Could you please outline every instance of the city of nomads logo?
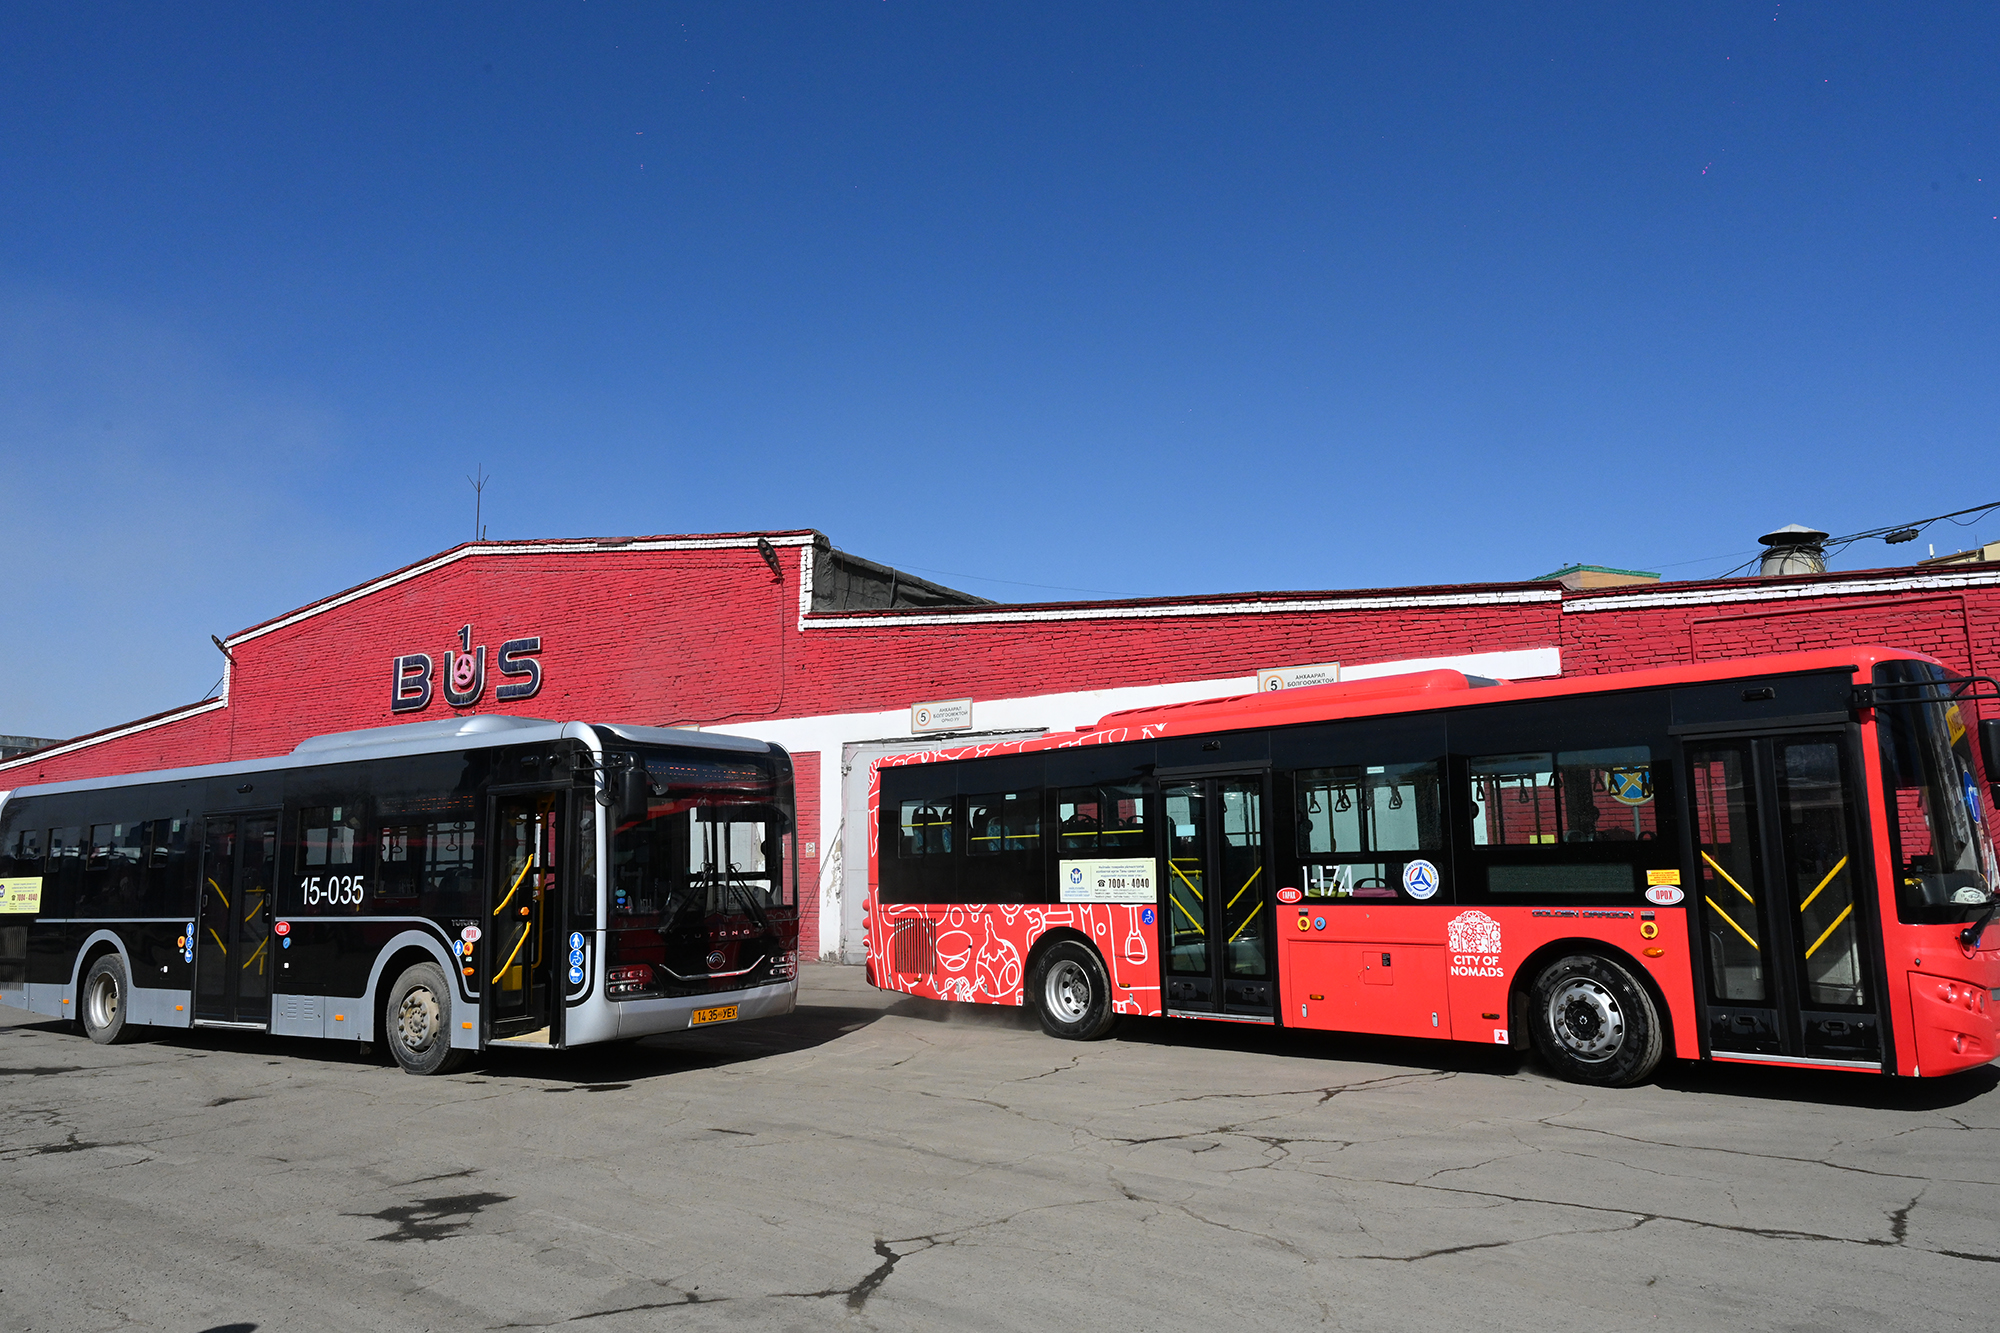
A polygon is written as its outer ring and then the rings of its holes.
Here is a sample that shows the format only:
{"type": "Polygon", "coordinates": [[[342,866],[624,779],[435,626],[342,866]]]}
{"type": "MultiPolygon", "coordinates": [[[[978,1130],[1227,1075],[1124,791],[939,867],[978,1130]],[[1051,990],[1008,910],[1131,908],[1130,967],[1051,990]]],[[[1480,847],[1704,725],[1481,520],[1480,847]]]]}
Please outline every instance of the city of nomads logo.
{"type": "Polygon", "coordinates": [[[1501,965],[1502,937],[1500,923],[1484,913],[1476,910],[1467,910],[1448,922],[1448,945],[1451,955],[1451,975],[1468,977],[1505,977],[1505,968],[1501,965]]]}

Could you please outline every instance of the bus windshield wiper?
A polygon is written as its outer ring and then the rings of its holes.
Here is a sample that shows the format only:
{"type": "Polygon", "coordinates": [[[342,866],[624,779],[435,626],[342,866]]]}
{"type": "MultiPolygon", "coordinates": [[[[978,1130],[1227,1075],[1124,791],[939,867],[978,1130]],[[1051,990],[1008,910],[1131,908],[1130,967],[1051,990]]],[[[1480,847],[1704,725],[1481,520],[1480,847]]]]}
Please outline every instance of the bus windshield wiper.
{"type": "Polygon", "coordinates": [[[1974,921],[1959,932],[1959,938],[1962,945],[1967,951],[1976,951],[1980,944],[1984,931],[2000,906],[2000,900],[1995,900],[1988,905],[1983,913],[1974,921]]]}
{"type": "Polygon", "coordinates": [[[769,930],[769,921],[747,884],[740,876],[730,875],[724,880],[743,904],[761,929],[769,930]]]}

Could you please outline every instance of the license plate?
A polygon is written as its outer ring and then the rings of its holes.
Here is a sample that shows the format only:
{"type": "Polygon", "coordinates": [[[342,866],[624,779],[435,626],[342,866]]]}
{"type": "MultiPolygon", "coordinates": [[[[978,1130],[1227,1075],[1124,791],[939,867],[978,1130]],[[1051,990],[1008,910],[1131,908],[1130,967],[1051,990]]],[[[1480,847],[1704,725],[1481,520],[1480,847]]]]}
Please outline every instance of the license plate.
{"type": "Polygon", "coordinates": [[[695,1010],[691,1018],[691,1026],[709,1023],[735,1020],[738,1015],[738,1005],[695,1010]]]}

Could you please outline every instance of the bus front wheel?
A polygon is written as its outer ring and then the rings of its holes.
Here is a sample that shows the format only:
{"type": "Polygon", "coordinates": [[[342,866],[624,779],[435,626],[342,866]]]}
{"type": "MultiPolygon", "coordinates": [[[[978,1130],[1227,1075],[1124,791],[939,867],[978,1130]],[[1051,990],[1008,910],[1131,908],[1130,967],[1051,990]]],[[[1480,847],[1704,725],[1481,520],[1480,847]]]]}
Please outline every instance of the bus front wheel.
{"type": "Polygon", "coordinates": [[[1664,1052],[1664,1028],[1649,992],[1624,966],[1598,955],[1578,954],[1556,959],[1538,975],[1529,997],[1533,1040],[1543,1059],[1561,1076],[1570,1081],[1609,1087],[1629,1086],[1647,1078],[1659,1064],[1664,1052]]]}
{"type": "Polygon", "coordinates": [[[1108,1033],[1115,1021],[1109,977],[1101,960],[1092,948],[1073,940],[1059,940],[1040,955],[1029,978],[1028,993],[1043,1029],[1052,1036],[1075,1040],[1095,1040],[1108,1033]]]}
{"type": "Polygon", "coordinates": [[[85,978],[81,994],[80,1014],[85,1032],[94,1043],[111,1044],[125,1040],[129,1034],[127,1023],[130,987],[123,963],[117,955],[108,953],[92,964],[85,978]]]}
{"type": "Polygon", "coordinates": [[[385,1014],[387,1043],[398,1065],[408,1074],[444,1074],[463,1065],[469,1053],[451,1048],[450,1041],[453,1012],[453,993],[442,970],[433,963],[413,964],[400,975],[389,996],[385,1014]]]}

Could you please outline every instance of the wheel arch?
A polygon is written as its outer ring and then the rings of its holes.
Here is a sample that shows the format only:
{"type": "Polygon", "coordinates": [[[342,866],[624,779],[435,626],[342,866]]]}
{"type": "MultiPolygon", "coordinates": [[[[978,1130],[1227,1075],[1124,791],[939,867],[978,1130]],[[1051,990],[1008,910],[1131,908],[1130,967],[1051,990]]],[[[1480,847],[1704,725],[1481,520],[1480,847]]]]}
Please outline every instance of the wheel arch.
{"type": "Polygon", "coordinates": [[[1674,1058],[1676,1053],[1673,1011],[1661,986],[1649,970],[1628,951],[1599,939],[1584,937],[1570,937],[1547,942],[1533,951],[1516,970],[1509,989],[1509,1048],[1517,1049],[1529,1046],[1529,995],[1542,970],[1558,958],[1576,954],[1590,954],[1618,964],[1634,977],[1652,1000],[1661,1025],[1665,1057],[1674,1058]]]}
{"type": "Polygon", "coordinates": [[[1105,968],[1106,976],[1110,977],[1110,967],[1102,952],[1084,931],[1068,926],[1058,926],[1046,930],[1034,940],[1023,963],[1022,983],[1024,999],[1029,980],[1043,955],[1057,943],[1067,940],[1082,944],[1094,953],[1105,968]]]}
{"type": "MultiPolygon", "coordinates": [[[[82,983],[90,968],[107,953],[116,953],[125,969],[128,987],[133,985],[133,966],[123,939],[110,929],[98,929],[87,937],[79,948],[69,988],[72,1006],[80,1003],[82,983]]],[[[81,1018],[79,1012],[74,1017],[81,1018]]]]}
{"type": "Polygon", "coordinates": [[[359,1039],[370,1041],[381,1039],[386,1030],[386,1007],[389,989],[407,967],[427,961],[438,966],[452,987],[454,1005],[464,1005],[474,1017],[470,1032],[454,1023],[449,1034],[452,1048],[478,1049],[481,1035],[477,1018],[480,1005],[477,996],[467,997],[458,961],[433,936],[413,930],[403,932],[390,940],[378,953],[367,983],[367,1008],[371,1026],[359,1039]]]}

